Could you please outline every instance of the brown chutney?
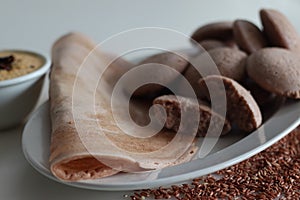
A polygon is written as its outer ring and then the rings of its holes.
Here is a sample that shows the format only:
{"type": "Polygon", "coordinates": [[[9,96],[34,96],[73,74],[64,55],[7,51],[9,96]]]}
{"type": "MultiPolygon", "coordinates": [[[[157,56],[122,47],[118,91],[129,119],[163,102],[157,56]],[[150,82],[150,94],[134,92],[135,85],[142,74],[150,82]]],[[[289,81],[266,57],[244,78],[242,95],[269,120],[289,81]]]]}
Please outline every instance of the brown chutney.
{"type": "Polygon", "coordinates": [[[6,51],[0,51],[0,61],[1,62],[8,59],[12,62],[8,63],[0,63],[1,65],[1,66],[10,65],[7,67],[1,67],[0,70],[0,81],[5,80],[7,80],[22,76],[30,73],[40,68],[45,62],[44,58],[43,58],[36,54],[24,51],[19,51],[10,50],[6,51]]]}

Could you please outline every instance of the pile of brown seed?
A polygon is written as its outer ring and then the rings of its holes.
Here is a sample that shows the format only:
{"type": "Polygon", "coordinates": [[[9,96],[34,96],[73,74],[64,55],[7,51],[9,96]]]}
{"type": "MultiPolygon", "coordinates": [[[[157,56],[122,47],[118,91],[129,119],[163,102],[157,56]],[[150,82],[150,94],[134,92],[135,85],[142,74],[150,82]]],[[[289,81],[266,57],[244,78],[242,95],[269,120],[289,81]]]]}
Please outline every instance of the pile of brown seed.
{"type": "Polygon", "coordinates": [[[260,153],[240,163],[220,171],[215,174],[204,177],[196,178],[189,184],[176,185],[166,188],[161,187],[157,189],[147,189],[135,192],[132,196],[125,195],[131,198],[131,200],[154,199],[178,199],[182,200],[223,199],[243,199],[247,200],[256,199],[300,199],[300,125],[298,128],[272,146],[260,153]]]}

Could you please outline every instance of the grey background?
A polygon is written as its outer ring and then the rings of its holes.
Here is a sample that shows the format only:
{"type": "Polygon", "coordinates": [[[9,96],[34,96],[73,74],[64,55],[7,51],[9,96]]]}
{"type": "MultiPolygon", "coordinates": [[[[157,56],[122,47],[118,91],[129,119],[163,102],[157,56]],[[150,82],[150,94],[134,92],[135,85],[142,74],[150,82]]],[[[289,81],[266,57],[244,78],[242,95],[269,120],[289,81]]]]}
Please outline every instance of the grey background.
{"type": "MultiPolygon", "coordinates": [[[[112,35],[133,28],[149,26],[171,28],[189,35],[199,26],[208,22],[219,20],[229,20],[239,18],[249,19],[260,25],[257,11],[262,7],[274,7],[285,13],[295,26],[300,30],[299,12],[300,2],[296,0],[250,0],[246,1],[234,0],[219,1],[215,0],[204,0],[176,1],[172,0],[156,1],[135,0],[129,1],[101,1],[91,0],[87,1],[79,0],[54,0],[50,1],[32,0],[25,1],[13,0],[0,0],[0,49],[17,48],[34,50],[49,55],[52,43],[60,36],[70,31],[80,31],[92,37],[95,41],[100,42],[112,35]]],[[[129,192],[110,192],[92,191],[74,188],[57,183],[48,179],[37,172],[26,162],[21,149],[21,137],[23,126],[12,130],[0,132],[0,199],[9,200],[62,199],[66,200],[70,199],[74,200],[85,199],[91,200],[114,199],[122,199],[122,195],[129,192]]],[[[39,104],[45,101],[48,97],[47,92],[49,85],[45,85],[39,104]]]]}

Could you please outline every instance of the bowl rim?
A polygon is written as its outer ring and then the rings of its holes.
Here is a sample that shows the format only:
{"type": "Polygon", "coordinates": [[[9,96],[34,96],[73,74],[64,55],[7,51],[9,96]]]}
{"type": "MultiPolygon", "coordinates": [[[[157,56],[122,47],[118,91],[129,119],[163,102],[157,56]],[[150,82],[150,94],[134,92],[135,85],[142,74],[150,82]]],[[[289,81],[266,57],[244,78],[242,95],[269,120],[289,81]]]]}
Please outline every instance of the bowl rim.
{"type": "Polygon", "coordinates": [[[51,59],[47,56],[32,50],[18,49],[1,49],[0,52],[4,52],[8,51],[9,52],[13,52],[28,53],[40,57],[44,60],[44,64],[36,70],[24,75],[17,77],[11,79],[5,80],[0,81],[0,87],[6,87],[12,85],[21,83],[41,76],[47,73],[50,68],[51,64],[51,59]]]}

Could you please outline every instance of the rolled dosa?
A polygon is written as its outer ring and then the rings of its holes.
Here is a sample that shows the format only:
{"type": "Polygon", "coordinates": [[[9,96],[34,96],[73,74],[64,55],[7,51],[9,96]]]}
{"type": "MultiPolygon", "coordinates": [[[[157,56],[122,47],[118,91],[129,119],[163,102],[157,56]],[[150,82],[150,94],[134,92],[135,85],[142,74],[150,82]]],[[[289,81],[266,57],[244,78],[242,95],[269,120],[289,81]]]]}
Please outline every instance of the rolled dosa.
{"type": "MultiPolygon", "coordinates": [[[[124,73],[130,69],[130,66],[121,62],[110,63],[110,57],[98,50],[95,44],[87,37],[78,33],[70,33],[57,40],[53,46],[52,51],[52,58],[53,64],[50,76],[50,109],[52,128],[51,143],[50,168],[53,175],[62,180],[67,181],[75,181],[87,179],[94,179],[113,175],[119,172],[131,172],[156,169],[188,161],[196,152],[196,147],[192,144],[193,138],[186,136],[175,137],[176,133],[169,130],[163,129],[155,135],[151,137],[136,137],[126,134],[119,128],[114,119],[110,105],[109,99],[111,94],[111,88],[121,76],[124,73]],[[99,80],[100,74],[103,74],[103,79],[99,80]],[[107,65],[109,66],[105,72],[104,71],[107,65]],[[99,87],[97,83],[104,85],[99,87]]],[[[146,104],[142,110],[139,106],[132,106],[133,110],[138,116],[139,120],[148,114],[146,104]]],[[[122,104],[119,110],[122,110],[122,104]]]]}

